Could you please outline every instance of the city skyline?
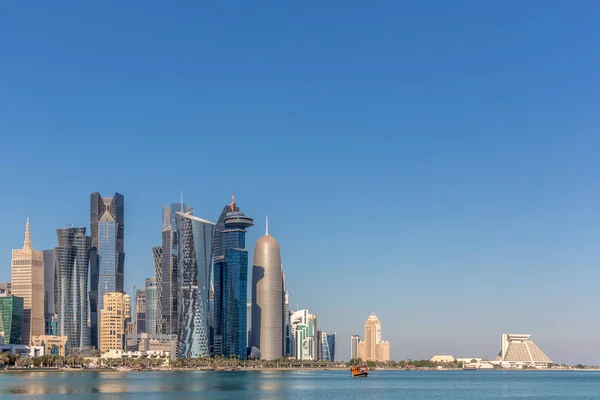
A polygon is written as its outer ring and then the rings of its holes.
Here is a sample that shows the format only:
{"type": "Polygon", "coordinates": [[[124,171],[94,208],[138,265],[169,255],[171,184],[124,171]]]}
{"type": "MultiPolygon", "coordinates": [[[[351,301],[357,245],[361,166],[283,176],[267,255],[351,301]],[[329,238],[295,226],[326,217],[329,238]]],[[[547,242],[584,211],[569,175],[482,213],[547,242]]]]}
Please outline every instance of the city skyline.
{"type": "Polygon", "coordinates": [[[592,332],[600,331],[594,308],[598,301],[600,223],[598,173],[600,83],[598,79],[597,24],[600,6],[592,1],[576,6],[562,2],[492,4],[471,1],[434,4],[387,2],[371,8],[357,3],[327,2],[316,11],[307,4],[285,3],[251,6],[190,3],[178,8],[149,1],[140,15],[138,5],[39,4],[35,9],[15,1],[4,8],[0,34],[12,39],[1,44],[3,76],[9,77],[0,93],[1,127],[4,149],[0,164],[2,227],[0,231],[0,282],[10,281],[11,251],[22,247],[23,222],[29,215],[36,250],[57,248],[56,230],[72,226],[90,229],[90,193],[125,195],[125,290],[130,294],[156,272],[151,247],[161,246],[161,207],[183,199],[202,217],[215,222],[232,192],[255,223],[246,236],[249,261],[254,257],[253,243],[263,234],[266,214],[281,248],[290,307],[318,313],[320,330],[337,333],[337,359],[349,358],[348,337],[362,333],[364,318],[374,311],[384,322],[392,359],[427,359],[434,354],[495,357],[500,332],[528,332],[554,362],[600,364],[600,349],[592,332]]]}

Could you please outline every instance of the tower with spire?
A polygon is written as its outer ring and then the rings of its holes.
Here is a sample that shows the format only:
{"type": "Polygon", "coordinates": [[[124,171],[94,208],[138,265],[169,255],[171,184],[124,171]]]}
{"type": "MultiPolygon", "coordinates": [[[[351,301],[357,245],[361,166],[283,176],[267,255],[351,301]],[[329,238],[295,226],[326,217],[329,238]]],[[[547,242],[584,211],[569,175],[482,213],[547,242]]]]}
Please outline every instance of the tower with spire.
{"type": "Polygon", "coordinates": [[[279,245],[276,239],[269,235],[268,216],[266,222],[265,235],[258,239],[255,245],[252,272],[252,345],[260,350],[261,358],[267,360],[277,359],[282,357],[284,349],[283,343],[284,333],[284,317],[283,272],[279,245]]]}
{"type": "Polygon", "coordinates": [[[31,336],[43,335],[45,331],[44,320],[44,260],[42,251],[34,250],[32,246],[29,217],[27,218],[26,224],[24,244],[22,249],[16,249],[12,251],[11,275],[12,291],[12,296],[23,297],[23,319],[21,339],[22,344],[31,344],[31,336]]]}
{"type": "Polygon", "coordinates": [[[214,292],[212,326],[212,351],[213,355],[237,356],[245,360],[247,352],[247,304],[248,272],[248,252],[246,248],[245,237],[247,229],[253,225],[253,219],[241,212],[235,200],[235,196],[232,192],[231,203],[223,208],[216,226],[214,248],[214,292]]]}

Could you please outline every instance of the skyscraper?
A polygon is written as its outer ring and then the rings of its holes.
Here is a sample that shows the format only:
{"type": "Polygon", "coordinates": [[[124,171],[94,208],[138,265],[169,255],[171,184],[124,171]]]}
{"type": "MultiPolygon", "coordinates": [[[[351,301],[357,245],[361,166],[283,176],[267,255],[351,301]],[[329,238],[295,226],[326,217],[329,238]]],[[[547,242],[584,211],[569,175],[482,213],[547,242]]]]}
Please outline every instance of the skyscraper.
{"type": "Polygon", "coordinates": [[[124,263],[125,259],[124,246],[124,196],[116,192],[113,197],[103,197],[96,191],[90,195],[90,230],[92,241],[90,255],[90,269],[91,273],[90,284],[91,332],[92,346],[98,347],[98,335],[100,319],[98,313],[103,307],[103,295],[99,295],[99,288],[103,288],[108,285],[108,292],[124,292],[124,263]]]}
{"type": "Polygon", "coordinates": [[[371,313],[367,320],[365,321],[364,328],[365,341],[360,343],[359,344],[359,358],[365,361],[389,361],[389,342],[385,342],[381,340],[381,322],[377,317],[375,313],[371,313]]]}
{"type": "Polygon", "coordinates": [[[329,333],[321,332],[320,339],[321,355],[320,359],[324,361],[335,361],[335,351],[336,333],[329,333]]]}
{"type": "Polygon", "coordinates": [[[253,219],[240,212],[232,194],[232,203],[223,209],[216,226],[214,248],[214,351],[215,355],[237,356],[245,360],[247,352],[247,304],[248,274],[248,252],[245,248],[245,237],[247,228],[253,226],[253,219]]]}
{"type": "Polygon", "coordinates": [[[179,356],[185,358],[205,357],[209,356],[209,319],[208,310],[210,281],[213,259],[213,249],[215,224],[187,213],[176,212],[176,221],[179,253],[178,266],[178,293],[179,303],[177,332],[178,336],[179,356]]]}
{"type": "Polygon", "coordinates": [[[283,304],[282,291],[283,273],[280,254],[280,248],[276,239],[269,235],[267,219],[266,234],[257,240],[254,250],[254,256],[252,274],[252,345],[260,349],[262,359],[269,360],[282,358],[283,320],[283,304]]]}
{"type": "Polygon", "coordinates": [[[352,335],[351,338],[351,345],[350,358],[353,359],[358,359],[359,357],[359,353],[358,349],[359,349],[360,336],[358,335],[352,335]]]}
{"type": "Polygon", "coordinates": [[[110,350],[123,350],[125,347],[125,333],[131,310],[131,299],[129,295],[121,292],[106,292],[103,296],[103,308],[101,311],[100,338],[100,345],[99,349],[103,352],[110,350]]]}
{"type": "Polygon", "coordinates": [[[146,318],[146,290],[137,290],[135,300],[136,324],[137,334],[146,333],[146,324],[145,326],[146,318]]]}
{"type": "Polygon", "coordinates": [[[23,298],[10,295],[0,296],[0,331],[4,333],[4,338],[5,344],[22,344],[22,334],[24,303],[23,298]]]}
{"type": "Polygon", "coordinates": [[[45,331],[44,324],[44,273],[43,252],[32,249],[30,234],[30,226],[28,217],[26,224],[26,228],[24,245],[22,249],[17,249],[12,251],[12,264],[11,273],[12,295],[23,298],[23,321],[21,339],[23,344],[30,344],[32,336],[43,335],[45,331]]]}
{"type": "Polygon", "coordinates": [[[144,333],[153,334],[157,334],[159,326],[158,325],[159,320],[158,319],[159,312],[158,305],[158,288],[157,281],[155,277],[150,277],[145,279],[145,294],[146,298],[145,305],[145,329],[144,333]]]}
{"type": "Polygon", "coordinates": [[[301,360],[317,360],[318,358],[320,344],[318,340],[317,319],[317,314],[309,314],[308,310],[305,309],[294,312],[290,317],[291,331],[294,338],[295,347],[294,352],[296,359],[301,360]]]}
{"type": "Polygon", "coordinates": [[[56,262],[54,249],[43,250],[44,268],[44,307],[45,329],[45,334],[55,336],[58,334],[55,313],[54,285],[55,267],[56,262]]]}
{"type": "Polygon", "coordinates": [[[162,284],[163,278],[162,267],[163,269],[162,260],[163,250],[161,246],[152,247],[152,252],[155,272],[154,283],[153,287],[155,291],[154,296],[155,296],[154,300],[156,304],[156,307],[154,311],[154,320],[152,329],[155,329],[154,333],[162,333],[162,328],[161,323],[162,319],[161,315],[162,311],[162,284]]]}
{"type": "Polygon", "coordinates": [[[58,245],[55,249],[56,264],[54,285],[55,291],[55,311],[57,318],[58,336],[68,336],[68,344],[71,349],[90,346],[90,333],[88,327],[88,279],[91,237],[85,235],[86,227],[57,229],[58,245]]]}
{"type": "Polygon", "coordinates": [[[159,323],[160,333],[167,334],[177,334],[179,302],[178,295],[178,284],[179,274],[178,265],[179,251],[178,244],[179,244],[176,220],[176,212],[182,212],[191,215],[193,214],[193,209],[182,202],[180,203],[172,203],[170,208],[166,206],[162,206],[162,244],[161,262],[162,266],[161,271],[156,273],[157,283],[157,287],[159,287],[160,297],[159,303],[161,307],[159,311],[159,323]]]}

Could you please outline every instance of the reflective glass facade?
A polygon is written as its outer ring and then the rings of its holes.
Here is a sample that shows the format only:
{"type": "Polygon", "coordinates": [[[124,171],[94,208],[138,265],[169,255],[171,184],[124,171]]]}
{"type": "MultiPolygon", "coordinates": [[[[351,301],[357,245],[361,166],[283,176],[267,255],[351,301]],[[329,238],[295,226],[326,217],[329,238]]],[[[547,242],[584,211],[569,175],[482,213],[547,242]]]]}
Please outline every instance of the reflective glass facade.
{"type": "Polygon", "coordinates": [[[335,361],[335,351],[336,333],[330,334],[324,332],[320,334],[321,344],[321,359],[324,361],[335,361]]]}
{"type": "Polygon", "coordinates": [[[0,297],[0,327],[4,334],[4,339],[6,344],[21,344],[22,327],[23,323],[24,301],[23,297],[10,296],[5,297],[0,297]]]}
{"type": "Polygon", "coordinates": [[[91,237],[85,235],[86,227],[72,228],[58,229],[57,233],[59,246],[55,248],[56,263],[54,284],[55,300],[55,312],[57,316],[58,336],[68,336],[68,342],[71,349],[90,346],[90,333],[88,327],[88,283],[91,237]]]}
{"type": "Polygon", "coordinates": [[[178,234],[179,260],[178,267],[179,274],[178,279],[179,308],[178,317],[178,338],[179,356],[185,358],[205,357],[209,356],[209,320],[208,309],[210,281],[213,257],[213,242],[215,228],[214,224],[191,215],[177,212],[176,217],[176,223],[178,234]]]}
{"type": "Polygon", "coordinates": [[[97,192],[90,195],[90,232],[92,237],[90,256],[90,291],[89,295],[91,318],[91,339],[93,347],[98,347],[98,337],[100,318],[99,310],[103,308],[103,295],[108,288],[108,292],[124,292],[124,263],[125,259],[124,246],[124,198],[122,194],[116,193],[111,197],[103,197],[97,192]]]}
{"type": "Polygon", "coordinates": [[[137,334],[146,333],[146,290],[136,290],[135,309],[136,316],[135,320],[136,324],[137,334]]]}
{"type": "Polygon", "coordinates": [[[156,247],[152,247],[152,253],[154,262],[155,276],[155,285],[156,289],[155,296],[155,303],[156,301],[153,327],[154,333],[158,333],[162,332],[162,328],[161,324],[162,318],[162,284],[163,278],[162,267],[163,269],[162,260],[163,249],[159,246],[154,246],[156,247]]]}
{"type": "Polygon", "coordinates": [[[143,333],[153,334],[157,334],[158,326],[158,304],[157,281],[155,277],[146,278],[145,283],[145,330],[143,333]]]}
{"type": "Polygon", "coordinates": [[[253,225],[253,221],[237,208],[234,200],[231,205],[225,207],[217,223],[215,236],[214,283],[214,355],[237,356],[243,359],[247,357],[248,337],[247,319],[248,261],[248,252],[245,248],[245,241],[246,229],[253,225]]]}
{"type": "Polygon", "coordinates": [[[193,211],[192,207],[188,207],[185,203],[172,203],[171,207],[163,206],[162,211],[162,238],[161,273],[156,274],[160,295],[159,325],[160,333],[167,334],[177,334],[178,324],[178,313],[179,309],[178,288],[179,271],[178,267],[179,251],[179,243],[176,216],[175,212],[184,212],[191,215],[193,211]]]}
{"type": "Polygon", "coordinates": [[[55,336],[57,331],[56,332],[57,325],[55,319],[55,313],[54,309],[55,305],[54,294],[54,286],[55,264],[56,262],[54,249],[52,249],[43,251],[44,266],[44,305],[45,327],[45,334],[55,336]]]}

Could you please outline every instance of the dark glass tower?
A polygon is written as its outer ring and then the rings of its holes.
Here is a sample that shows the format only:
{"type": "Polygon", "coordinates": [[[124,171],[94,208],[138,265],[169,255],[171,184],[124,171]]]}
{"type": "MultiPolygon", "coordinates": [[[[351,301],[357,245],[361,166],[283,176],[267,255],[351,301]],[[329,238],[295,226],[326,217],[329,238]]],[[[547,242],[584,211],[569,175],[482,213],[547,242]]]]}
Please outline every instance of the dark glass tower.
{"type": "Polygon", "coordinates": [[[45,328],[45,334],[56,336],[57,334],[57,326],[55,314],[54,284],[55,268],[56,261],[54,248],[53,249],[43,251],[44,265],[44,306],[45,328]]]}
{"type": "Polygon", "coordinates": [[[22,332],[24,309],[24,301],[23,297],[9,296],[0,297],[0,328],[4,333],[5,344],[22,344],[22,332]]]}
{"type": "Polygon", "coordinates": [[[85,235],[86,231],[86,227],[57,229],[58,245],[55,249],[55,256],[56,260],[54,285],[55,311],[57,316],[58,336],[68,336],[68,344],[70,348],[77,348],[90,346],[90,333],[88,327],[88,300],[87,296],[91,238],[85,235]]]}
{"type": "Polygon", "coordinates": [[[170,208],[164,205],[162,209],[162,244],[161,263],[162,267],[160,271],[156,271],[157,286],[160,296],[158,314],[158,322],[159,333],[166,334],[177,334],[179,301],[178,300],[178,279],[179,275],[178,266],[179,251],[178,244],[178,234],[176,222],[176,212],[183,212],[191,215],[193,211],[192,207],[188,207],[184,202],[179,203],[172,203],[170,208]]]}
{"type": "Polygon", "coordinates": [[[253,226],[253,219],[240,212],[232,194],[232,203],[223,209],[216,226],[214,252],[214,355],[238,356],[242,359],[246,358],[248,345],[247,318],[248,259],[248,252],[245,247],[245,237],[247,228],[253,226]]]}
{"type": "Polygon", "coordinates": [[[113,197],[103,197],[97,192],[90,195],[90,226],[91,236],[90,267],[91,273],[89,294],[91,314],[91,339],[93,347],[98,347],[98,336],[100,320],[100,311],[103,307],[103,294],[98,292],[99,287],[103,291],[106,286],[109,292],[124,292],[124,263],[125,259],[124,246],[124,196],[116,192],[113,197]]]}
{"type": "Polygon", "coordinates": [[[210,275],[212,271],[215,224],[186,213],[176,212],[176,223],[178,234],[179,259],[178,264],[178,292],[179,304],[177,334],[178,340],[179,358],[209,357],[209,317],[208,313],[209,305],[210,275]]]}

